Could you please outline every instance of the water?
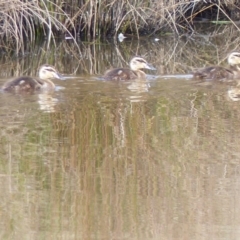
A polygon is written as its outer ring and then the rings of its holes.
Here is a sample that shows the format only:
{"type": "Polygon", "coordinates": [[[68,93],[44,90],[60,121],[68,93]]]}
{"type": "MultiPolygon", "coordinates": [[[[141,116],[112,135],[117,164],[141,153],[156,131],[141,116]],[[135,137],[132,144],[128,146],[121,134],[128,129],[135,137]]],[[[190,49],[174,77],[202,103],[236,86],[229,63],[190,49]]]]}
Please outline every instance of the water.
{"type": "Polygon", "coordinates": [[[189,72],[190,68],[207,64],[206,59],[187,52],[221,52],[222,56],[213,53],[211,63],[221,62],[224,66],[224,54],[218,45],[202,44],[202,49],[198,48],[199,43],[179,41],[170,37],[159,42],[144,39],[138,42],[129,40],[121,43],[104,44],[80,43],[81,54],[77,54],[70,42],[61,42],[47,52],[44,46],[37,46],[29,56],[17,58],[2,58],[1,84],[9,78],[23,73],[35,76],[38,65],[47,62],[54,65],[70,78],[64,81],[55,80],[58,89],[53,93],[28,95],[0,94],[0,150],[0,206],[1,212],[0,239],[49,239],[203,239],[238,239],[240,234],[240,206],[239,202],[240,184],[240,153],[239,149],[240,119],[240,104],[227,98],[227,90],[231,87],[226,84],[200,84],[184,74],[189,72]],[[156,72],[147,71],[149,80],[140,82],[106,82],[101,79],[104,70],[110,66],[125,66],[134,54],[142,55],[157,68],[156,72]],[[168,77],[154,77],[163,74],[176,74],[181,74],[168,77]]]}

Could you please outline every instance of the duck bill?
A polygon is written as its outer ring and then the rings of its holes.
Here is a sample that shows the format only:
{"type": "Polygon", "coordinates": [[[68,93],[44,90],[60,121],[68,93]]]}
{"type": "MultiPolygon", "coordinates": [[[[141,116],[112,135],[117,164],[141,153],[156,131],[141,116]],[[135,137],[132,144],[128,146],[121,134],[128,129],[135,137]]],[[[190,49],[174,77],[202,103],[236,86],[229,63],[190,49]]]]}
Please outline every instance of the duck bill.
{"type": "Polygon", "coordinates": [[[146,69],[155,70],[157,69],[150,64],[147,64],[146,67],[146,69]]]}
{"type": "Polygon", "coordinates": [[[64,80],[63,74],[62,76],[60,73],[55,73],[54,76],[56,79],[64,80]]]}

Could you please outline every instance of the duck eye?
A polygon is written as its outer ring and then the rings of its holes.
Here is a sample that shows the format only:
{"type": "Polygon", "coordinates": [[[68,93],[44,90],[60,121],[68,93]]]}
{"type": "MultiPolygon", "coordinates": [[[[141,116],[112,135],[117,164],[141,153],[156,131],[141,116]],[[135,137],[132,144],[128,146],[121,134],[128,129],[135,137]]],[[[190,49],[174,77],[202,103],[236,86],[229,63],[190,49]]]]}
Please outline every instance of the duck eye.
{"type": "Polygon", "coordinates": [[[239,58],[240,56],[240,54],[238,53],[236,53],[232,56],[235,58],[239,58]]]}

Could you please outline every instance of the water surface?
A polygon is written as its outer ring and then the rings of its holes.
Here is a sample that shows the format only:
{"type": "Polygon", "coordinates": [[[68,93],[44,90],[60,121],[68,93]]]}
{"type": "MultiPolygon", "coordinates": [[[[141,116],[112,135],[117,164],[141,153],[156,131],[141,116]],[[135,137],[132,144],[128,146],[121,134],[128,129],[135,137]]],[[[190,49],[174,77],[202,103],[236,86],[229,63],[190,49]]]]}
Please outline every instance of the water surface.
{"type": "Polygon", "coordinates": [[[184,75],[166,78],[161,74],[184,74],[189,72],[192,67],[216,62],[224,65],[225,52],[220,52],[221,45],[202,43],[203,49],[199,49],[199,42],[187,42],[170,38],[155,42],[152,38],[135,41],[128,40],[122,43],[79,43],[82,51],[80,55],[69,42],[61,42],[49,51],[43,51],[44,45],[36,47],[32,54],[24,57],[2,59],[1,85],[8,78],[22,74],[36,75],[38,66],[46,62],[55,66],[70,78],[64,81],[54,80],[58,89],[53,93],[23,95],[0,93],[1,134],[0,143],[0,181],[2,181],[0,192],[1,223],[0,228],[1,239],[46,239],[218,239],[238,239],[240,234],[240,206],[239,202],[240,178],[240,137],[240,102],[231,102],[226,92],[231,86],[224,84],[201,84],[184,75]],[[157,68],[156,72],[148,72],[148,81],[116,82],[104,82],[101,77],[105,69],[111,66],[126,66],[130,58],[135,55],[142,55],[157,68]],[[184,52],[206,52],[222,53],[217,57],[211,58],[187,54],[184,52]]]}

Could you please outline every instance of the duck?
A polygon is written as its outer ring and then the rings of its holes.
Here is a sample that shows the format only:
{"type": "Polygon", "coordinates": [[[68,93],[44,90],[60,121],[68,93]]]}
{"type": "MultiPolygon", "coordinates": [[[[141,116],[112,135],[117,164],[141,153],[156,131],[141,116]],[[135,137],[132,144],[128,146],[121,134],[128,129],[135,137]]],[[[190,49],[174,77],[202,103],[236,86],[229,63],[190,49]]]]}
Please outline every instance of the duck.
{"type": "Polygon", "coordinates": [[[193,77],[197,79],[206,80],[225,80],[234,79],[240,77],[240,52],[231,52],[228,56],[228,63],[230,67],[231,68],[227,68],[219,66],[212,66],[198,69],[193,72],[193,77]]]}
{"type": "Polygon", "coordinates": [[[43,64],[39,69],[39,77],[21,76],[14,79],[12,79],[4,83],[2,87],[2,91],[11,92],[25,92],[44,91],[51,91],[55,89],[55,84],[49,79],[62,79],[62,75],[52,66],[48,64],[43,64]]]}
{"type": "Polygon", "coordinates": [[[147,62],[144,58],[140,57],[133,57],[130,62],[130,64],[129,62],[130,68],[116,68],[110,69],[106,71],[103,77],[106,80],[127,80],[142,79],[146,79],[146,74],[140,69],[144,69],[157,70],[152,65],[147,62]]]}

